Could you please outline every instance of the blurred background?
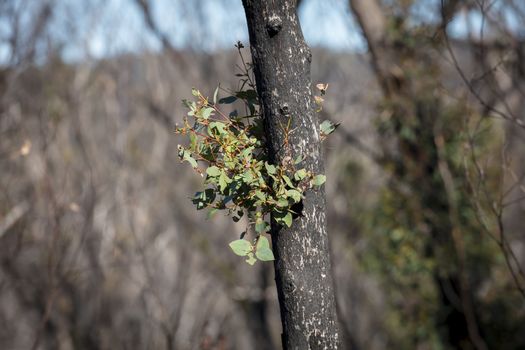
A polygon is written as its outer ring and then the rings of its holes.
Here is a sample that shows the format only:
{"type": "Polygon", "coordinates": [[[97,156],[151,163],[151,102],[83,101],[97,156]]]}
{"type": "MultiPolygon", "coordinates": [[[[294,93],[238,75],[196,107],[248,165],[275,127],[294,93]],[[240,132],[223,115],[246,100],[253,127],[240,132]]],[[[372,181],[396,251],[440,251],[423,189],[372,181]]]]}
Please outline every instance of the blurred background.
{"type": "MultiPolygon", "coordinates": [[[[249,266],[229,251],[228,242],[237,238],[245,226],[220,215],[208,220],[188,200],[203,180],[178,160],[174,125],[185,113],[180,100],[191,97],[192,86],[211,96],[217,85],[236,89],[239,57],[233,45],[239,40],[249,45],[241,0],[0,0],[0,349],[279,349],[281,326],[271,263],[249,266]]],[[[525,2],[518,0],[302,0],[298,11],[305,38],[313,50],[312,82],[330,84],[320,118],[341,122],[341,127],[325,144],[329,229],[337,297],[337,308],[346,349],[525,349],[525,19],[525,2]]]]}

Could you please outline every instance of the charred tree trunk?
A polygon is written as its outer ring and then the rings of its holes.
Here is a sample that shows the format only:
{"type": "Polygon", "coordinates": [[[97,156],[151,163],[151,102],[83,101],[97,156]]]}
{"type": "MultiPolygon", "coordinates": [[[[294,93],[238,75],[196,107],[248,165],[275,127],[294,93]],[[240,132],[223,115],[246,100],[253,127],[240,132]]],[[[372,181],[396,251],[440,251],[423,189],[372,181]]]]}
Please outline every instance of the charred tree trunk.
{"type": "MultiPolygon", "coordinates": [[[[323,173],[324,168],[321,153],[318,122],[312,97],[310,74],[311,53],[304,41],[296,14],[296,0],[277,0],[273,1],[243,0],[248,26],[258,94],[262,102],[269,152],[275,165],[300,156],[306,157],[301,165],[317,174],[323,173]]],[[[324,188],[308,190],[303,201],[300,215],[295,218],[291,228],[283,228],[272,222],[272,238],[275,257],[275,272],[283,329],[282,340],[284,349],[339,349],[339,334],[336,313],[326,223],[324,188]]]]}

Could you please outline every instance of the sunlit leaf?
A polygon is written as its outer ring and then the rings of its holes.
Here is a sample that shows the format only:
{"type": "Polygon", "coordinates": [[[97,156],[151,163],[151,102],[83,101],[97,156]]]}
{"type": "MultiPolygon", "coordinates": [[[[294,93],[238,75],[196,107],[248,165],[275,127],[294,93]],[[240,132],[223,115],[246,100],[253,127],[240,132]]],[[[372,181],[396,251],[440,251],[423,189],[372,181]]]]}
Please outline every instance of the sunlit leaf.
{"type": "Polygon", "coordinates": [[[270,248],[269,241],[265,236],[261,235],[260,235],[257,241],[256,248],[258,250],[262,248],[270,248]]]}
{"type": "Polygon", "coordinates": [[[272,250],[269,248],[261,248],[263,249],[258,249],[256,252],[256,256],[259,260],[264,261],[271,261],[275,260],[272,250]]]}
{"type": "Polygon", "coordinates": [[[285,182],[289,187],[294,188],[294,186],[292,182],[291,181],[288,176],[284,175],[282,177],[285,182]]]}
{"type": "Polygon", "coordinates": [[[265,164],[266,169],[268,173],[268,174],[272,174],[272,175],[276,173],[276,168],[275,166],[270,164],[267,162],[263,163],[265,164]]]}
{"type": "Polygon", "coordinates": [[[320,124],[321,136],[323,138],[332,133],[333,133],[340,124],[341,123],[334,123],[328,120],[325,120],[320,124]]]}
{"type": "Polygon", "coordinates": [[[258,259],[262,261],[270,261],[275,260],[272,250],[270,248],[269,242],[267,238],[266,237],[261,235],[258,239],[256,246],[256,252],[255,254],[258,259]]]}
{"type": "Polygon", "coordinates": [[[287,191],[286,193],[287,197],[292,198],[295,203],[298,203],[301,199],[301,194],[299,191],[292,189],[287,191]]]}
{"type": "Polygon", "coordinates": [[[261,218],[259,218],[256,220],[255,227],[255,231],[260,234],[266,232],[269,227],[268,223],[261,218]]]}
{"type": "Polygon", "coordinates": [[[235,254],[241,256],[245,256],[249,254],[252,250],[252,245],[250,242],[243,239],[239,239],[231,242],[229,244],[230,247],[235,254]]]}
{"type": "Polygon", "coordinates": [[[305,169],[301,169],[297,171],[296,171],[294,175],[294,179],[298,181],[302,180],[303,179],[307,176],[307,171],[305,169]]]}
{"type": "Polygon", "coordinates": [[[316,175],[312,180],[312,184],[316,186],[320,186],[325,183],[326,179],[326,176],[324,175],[316,175]]]}
{"type": "Polygon", "coordinates": [[[206,169],[206,173],[210,176],[212,177],[216,177],[220,175],[221,174],[221,170],[216,166],[211,166],[206,169]]]}
{"type": "Polygon", "coordinates": [[[210,107],[206,107],[201,110],[201,115],[203,119],[208,119],[210,115],[211,115],[214,110],[214,109],[210,107]]]}

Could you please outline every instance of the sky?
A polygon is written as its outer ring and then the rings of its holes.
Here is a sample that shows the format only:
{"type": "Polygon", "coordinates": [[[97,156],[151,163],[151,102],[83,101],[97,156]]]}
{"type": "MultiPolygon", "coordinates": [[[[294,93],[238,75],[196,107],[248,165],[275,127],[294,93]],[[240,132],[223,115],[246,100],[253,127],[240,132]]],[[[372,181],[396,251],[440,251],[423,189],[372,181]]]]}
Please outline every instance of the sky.
{"type": "MultiPolygon", "coordinates": [[[[194,0],[197,4],[201,3],[197,11],[181,1],[165,0],[156,0],[153,10],[156,21],[163,32],[168,34],[173,45],[178,48],[189,47],[196,50],[212,51],[231,48],[239,40],[246,43],[249,39],[241,0],[224,0],[220,1],[194,0]]],[[[362,38],[354,23],[347,6],[347,0],[305,0],[299,15],[306,41],[310,46],[324,47],[329,49],[347,51],[362,50],[365,46],[362,38]]],[[[151,35],[145,35],[145,31],[143,18],[131,0],[107,0],[105,14],[88,42],[89,53],[97,58],[121,51],[132,51],[146,47],[153,50],[159,49],[159,42],[151,35]],[[108,41],[107,29],[110,25],[117,27],[112,32],[112,39],[108,41]],[[114,24],[115,13],[120,13],[120,23],[114,24]]],[[[79,48],[75,48],[67,54],[71,57],[79,54],[79,48]]]]}
{"type": "MultiPolygon", "coordinates": [[[[143,16],[134,0],[54,0],[54,16],[48,33],[60,44],[62,56],[66,61],[78,61],[88,59],[96,59],[145,50],[152,51],[160,50],[161,46],[158,40],[145,25],[143,16]]],[[[231,49],[237,41],[248,42],[247,27],[241,0],[151,0],[154,20],[176,48],[210,52],[217,50],[231,49]]],[[[336,51],[361,52],[366,51],[366,45],[349,9],[348,0],[305,0],[299,11],[299,16],[306,42],[313,47],[321,47],[336,51]]],[[[482,25],[481,18],[477,12],[459,14],[449,26],[450,34],[457,37],[465,36],[470,28],[478,32],[482,25]]],[[[420,18],[430,21],[435,20],[439,4],[439,0],[420,0],[414,9],[420,18]]],[[[24,20],[29,23],[35,18],[32,10],[45,0],[13,0],[25,13],[24,20]]],[[[9,32],[9,18],[0,14],[0,38],[9,32]]],[[[8,54],[5,43],[0,42],[0,65],[6,62],[8,54]]],[[[507,16],[512,27],[512,13],[507,16]]],[[[514,23],[514,28],[521,28],[518,24],[514,23]]]]}

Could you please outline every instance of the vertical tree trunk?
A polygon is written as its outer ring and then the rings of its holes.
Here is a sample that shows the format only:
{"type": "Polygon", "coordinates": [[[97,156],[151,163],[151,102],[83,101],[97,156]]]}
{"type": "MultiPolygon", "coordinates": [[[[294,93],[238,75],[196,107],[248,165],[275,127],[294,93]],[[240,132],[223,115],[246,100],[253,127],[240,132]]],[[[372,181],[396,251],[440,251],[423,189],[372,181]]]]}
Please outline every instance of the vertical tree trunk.
{"type": "MultiPolygon", "coordinates": [[[[427,226],[431,238],[428,245],[428,254],[438,260],[442,250],[450,254],[446,260],[455,268],[444,273],[435,268],[434,276],[440,297],[439,319],[440,323],[436,327],[443,325],[447,333],[442,337],[453,348],[462,349],[467,343],[477,349],[487,349],[486,345],[480,334],[471,291],[466,281],[464,259],[454,236],[460,229],[459,225],[451,219],[453,209],[450,204],[453,199],[447,196],[446,181],[440,172],[439,159],[435,133],[443,119],[441,113],[443,102],[439,97],[425,97],[425,88],[429,91],[431,85],[421,84],[422,78],[415,79],[404,72],[417,69],[415,62],[424,62],[429,71],[438,66],[436,62],[431,61],[416,48],[405,45],[402,41],[394,39],[394,28],[389,28],[389,18],[385,16],[385,10],[380,1],[374,0],[349,0],[350,5],[367,41],[371,55],[373,68],[384,97],[392,107],[394,128],[398,136],[398,147],[403,157],[401,162],[397,161],[395,176],[415,189],[411,195],[418,200],[423,213],[421,221],[427,226]],[[416,139],[410,141],[399,136],[404,126],[411,126],[416,139]]],[[[455,0],[443,1],[442,23],[446,26],[460,2],[455,0]]]]}
{"type": "MultiPolygon", "coordinates": [[[[258,93],[262,102],[269,152],[276,164],[301,156],[306,157],[301,166],[317,174],[323,173],[324,168],[321,156],[318,122],[312,97],[310,74],[311,53],[304,41],[296,14],[296,0],[277,0],[271,1],[243,0],[248,25],[254,69],[258,93]],[[289,133],[285,131],[289,124],[289,133]]],[[[301,215],[295,218],[291,228],[284,228],[272,223],[272,238],[275,257],[275,272],[283,329],[282,339],[284,349],[339,349],[339,336],[331,271],[326,224],[324,188],[307,190],[303,205],[301,215]]]]}

